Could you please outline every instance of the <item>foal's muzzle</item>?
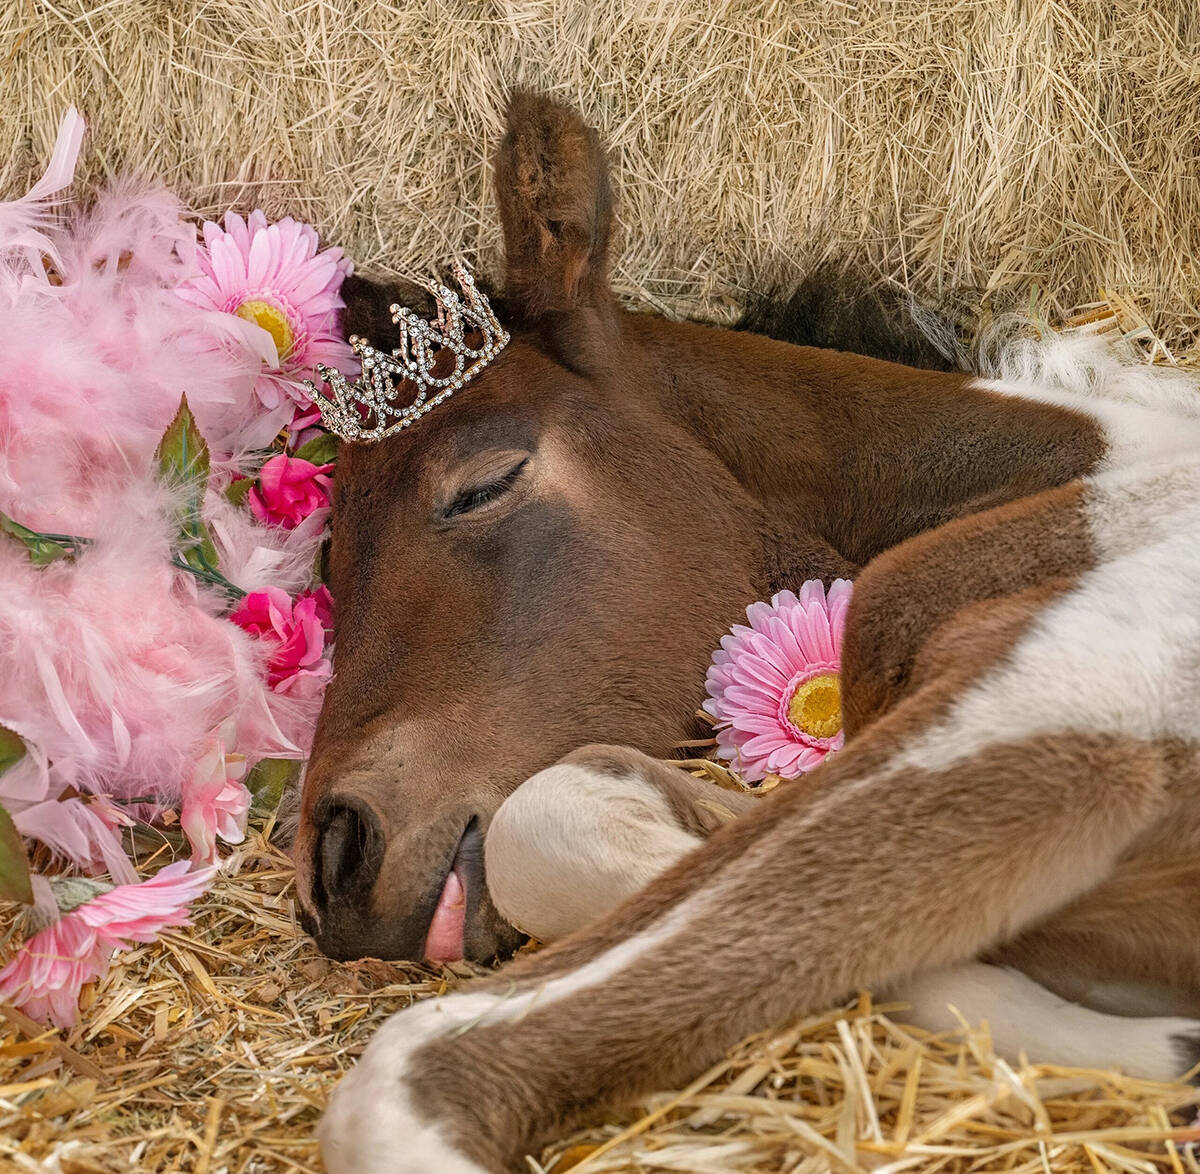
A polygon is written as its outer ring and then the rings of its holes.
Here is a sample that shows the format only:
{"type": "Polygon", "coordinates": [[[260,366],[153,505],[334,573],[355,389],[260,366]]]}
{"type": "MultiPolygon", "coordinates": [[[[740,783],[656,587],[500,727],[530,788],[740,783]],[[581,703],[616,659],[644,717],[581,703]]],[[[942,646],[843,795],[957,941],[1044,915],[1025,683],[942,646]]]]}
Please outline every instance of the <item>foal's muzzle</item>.
{"type": "MultiPolygon", "coordinates": [[[[462,957],[483,962],[517,947],[522,936],[499,917],[488,895],[483,867],[483,818],[474,812],[441,811],[422,825],[406,825],[389,836],[379,812],[362,796],[335,790],[318,802],[297,845],[307,864],[308,893],[301,893],[302,923],[327,955],[342,960],[371,956],[395,960],[423,961],[429,947],[431,924],[441,931],[433,935],[444,951],[446,923],[461,923],[462,957]],[[450,872],[454,871],[454,891],[461,891],[466,908],[459,904],[455,917],[448,917],[444,899],[450,872]]],[[[450,957],[455,954],[434,952],[435,956],[450,957]]]]}

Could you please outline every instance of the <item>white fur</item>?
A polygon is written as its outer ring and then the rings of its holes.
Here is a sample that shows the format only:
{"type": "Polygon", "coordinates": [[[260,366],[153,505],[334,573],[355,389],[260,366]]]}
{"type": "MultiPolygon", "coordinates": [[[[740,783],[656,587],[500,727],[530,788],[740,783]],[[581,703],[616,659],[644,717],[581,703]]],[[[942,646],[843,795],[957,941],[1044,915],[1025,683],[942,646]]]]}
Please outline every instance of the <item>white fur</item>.
{"type": "Polygon", "coordinates": [[[702,840],[679,826],[663,793],[633,773],[619,777],[579,764],[559,763],[531,777],[503,802],[487,831],[485,865],[489,891],[499,912],[513,925],[543,942],[553,942],[596,919],[648,884],[702,840]]]}
{"type": "Polygon", "coordinates": [[[932,1032],[951,1031],[965,1023],[988,1025],[995,1054],[1016,1063],[1024,1053],[1030,1061],[1093,1069],[1120,1069],[1130,1075],[1152,1080],[1171,1081],[1181,1075],[1185,1055],[1175,1039],[1200,1032],[1200,1021],[1176,1017],[1130,1018],[1106,1014],[1063,1000],[1022,973],[1006,968],[974,962],[910,979],[888,995],[909,1004],[911,1009],[901,1016],[932,1032]]]}
{"type": "Polygon", "coordinates": [[[1133,346],[1079,330],[1058,334],[1014,315],[999,319],[979,340],[974,356],[965,363],[980,376],[1029,389],[1068,393],[1090,399],[1138,404],[1161,413],[1200,417],[1200,380],[1193,371],[1147,362],[1133,346]],[[1029,334],[1031,325],[1040,337],[1029,334]]]}
{"type": "Polygon", "coordinates": [[[974,365],[982,377],[975,384],[979,389],[1074,409],[1092,417],[1102,426],[1109,447],[1099,469],[1119,469],[1143,458],[1200,450],[1200,381],[1193,372],[1146,363],[1129,345],[1077,331],[1060,335],[1038,328],[1038,337],[1029,336],[1030,322],[1014,317],[1000,320],[987,337],[980,339],[974,365]]]}
{"type": "Polygon", "coordinates": [[[1101,475],[1088,484],[1085,509],[1101,564],[1083,575],[1076,589],[1044,609],[1001,666],[963,694],[940,724],[918,736],[915,743],[889,761],[888,771],[917,767],[941,770],[976,753],[983,746],[1016,741],[1033,734],[1073,730],[1129,735],[1147,740],[1175,736],[1193,740],[1200,736],[1200,540],[1200,459],[1189,457],[1101,475]]]}

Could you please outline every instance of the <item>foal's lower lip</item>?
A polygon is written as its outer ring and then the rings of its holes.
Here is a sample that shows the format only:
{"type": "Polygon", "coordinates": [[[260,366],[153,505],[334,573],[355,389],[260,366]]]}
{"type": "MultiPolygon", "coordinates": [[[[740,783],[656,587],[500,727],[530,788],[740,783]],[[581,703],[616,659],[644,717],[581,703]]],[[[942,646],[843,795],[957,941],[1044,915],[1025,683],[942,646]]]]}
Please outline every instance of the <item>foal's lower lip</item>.
{"type": "Polygon", "coordinates": [[[462,959],[464,951],[464,934],[466,915],[466,888],[459,873],[456,859],[455,864],[448,873],[428,930],[424,946],[424,957],[433,962],[455,961],[462,959]]]}

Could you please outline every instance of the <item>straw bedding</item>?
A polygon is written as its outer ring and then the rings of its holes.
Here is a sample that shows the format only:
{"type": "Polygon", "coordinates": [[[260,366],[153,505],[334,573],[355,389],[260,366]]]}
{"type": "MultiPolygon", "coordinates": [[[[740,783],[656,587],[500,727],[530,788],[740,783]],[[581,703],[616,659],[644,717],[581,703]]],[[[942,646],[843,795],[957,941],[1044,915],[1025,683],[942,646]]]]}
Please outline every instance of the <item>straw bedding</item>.
{"type": "MultiPolygon", "coordinates": [[[[500,245],[486,168],[507,86],[531,84],[577,102],[612,144],[624,215],[614,282],[630,302],[681,315],[731,320],[751,293],[788,283],[828,255],[855,255],[880,277],[933,301],[968,287],[978,309],[1018,295],[1047,315],[1139,338],[1152,359],[1197,362],[1200,219],[1198,9],[1179,0],[933,0],[706,3],[701,0],[411,4],[265,0],[10,0],[0,14],[0,193],[22,192],[46,160],[62,107],[74,100],[91,123],[83,186],[129,171],[168,182],[202,214],[255,206],[308,219],[368,269],[414,274],[461,250],[495,270],[500,245]]],[[[388,1012],[458,981],[460,973],[374,962],[331,964],[296,929],[289,862],[257,829],[196,912],[196,927],[126,955],[91,996],[81,1027],[66,1038],[0,1011],[0,1170],[254,1172],[319,1170],[311,1129],[330,1086],[388,1012]]],[[[847,1010],[750,1042],[685,1090],[660,1094],[622,1117],[530,1158],[530,1170],[713,1172],[862,1170],[1195,1171],[1190,1089],[995,1061],[983,1030],[935,1040],[896,1024],[865,998],[847,1010]]]]}
{"type": "MultiPolygon", "coordinates": [[[[64,1039],[0,1008],[0,1171],[50,1171],[56,1174],[126,1174],[131,1171],[249,1174],[319,1171],[312,1131],[330,1087],[389,1013],[476,972],[466,963],[442,970],[374,961],[338,965],[322,957],[295,924],[290,862],[257,831],[231,858],[228,873],[195,908],[195,927],[123,956],[87,999],[81,1025],[64,1039]]],[[[1010,1067],[990,1055],[986,1029],[937,1038],[895,1023],[865,996],[854,1005],[749,1041],[686,1088],[656,1095],[609,1124],[586,1131],[528,1159],[531,1173],[673,1171],[689,1174],[817,1174],[824,1171],[1004,1171],[1152,1174],[1200,1174],[1187,1142],[1200,1139],[1200,1130],[1189,1127],[1200,1090],[1027,1064],[1010,1067]]]]}

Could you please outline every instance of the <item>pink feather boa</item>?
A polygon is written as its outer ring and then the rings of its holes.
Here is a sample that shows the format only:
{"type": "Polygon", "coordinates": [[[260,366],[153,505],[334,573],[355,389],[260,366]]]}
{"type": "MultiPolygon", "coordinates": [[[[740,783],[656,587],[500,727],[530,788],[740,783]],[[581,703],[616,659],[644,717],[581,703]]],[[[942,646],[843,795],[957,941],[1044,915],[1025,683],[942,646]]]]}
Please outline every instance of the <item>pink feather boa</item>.
{"type": "Polygon", "coordinates": [[[278,588],[292,595],[307,588],[328,510],[320,510],[291,530],[261,524],[248,507],[232,505],[221,490],[236,476],[256,468],[249,450],[279,430],[253,392],[266,356],[275,354],[266,332],[231,314],[197,308],[180,300],[175,287],[195,273],[196,231],[170,192],[115,186],[86,211],[53,209],[50,202],[71,180],[84,126],[74,110],[65,119],[48,173],[26,197],[0,206],[0,510],[33,529],[83,536],[93,541],[76,559],[35,567],[21,544],[0,533],[0,723],[26,740],[26,757],[0,777],[0,801],[26,834],[37,836],[85,870],[111,866],[112,831],[95,804],[54,804],[67,789],[122,799],[153,797],[141,813],[176,806],[219,728],[248,765],[264,757],[302,758],[310,742],[321,691],[285,693],[269,687],[262,644],[228,619],[229,597],[174,569],[168,561],[175,530],[171,496],[157,476],[154,452],[184,393],[213,459],[204,512],[226,578],[245,590],[278,588]]]}

